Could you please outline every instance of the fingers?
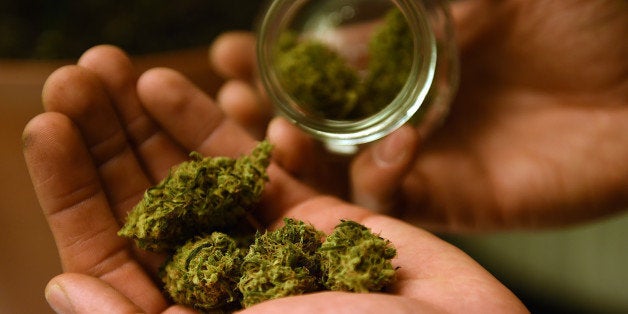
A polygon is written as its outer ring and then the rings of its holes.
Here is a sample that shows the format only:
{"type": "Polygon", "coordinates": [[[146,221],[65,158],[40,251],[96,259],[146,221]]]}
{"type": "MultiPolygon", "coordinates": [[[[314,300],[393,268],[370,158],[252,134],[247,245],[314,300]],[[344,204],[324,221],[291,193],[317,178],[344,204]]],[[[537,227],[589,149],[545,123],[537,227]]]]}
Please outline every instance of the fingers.
{"type": "MultiPolygon", "coordinates": [[[[130,61],[124,52],[113,46],[97,46],[85,52],[78,61],[78,65],[83,68],[88,69],[97,76],[103,86],[104,91],[111,100],[112,107],[120,118],[123,124],[127,124],[139,118],[142,114],[142,110],[135,91],[135,84],[137,79],[137,75],[130,61]]],[[[142,134],[138,132],[144,129],[133,129],[130,133],[132,139],[138,142],[142,140],[142,134]]]]}
{"type": "Polygon", "coordinates": [[[268,122],[272,115],[272,109],[269,104],[260,97],[252,86],[240,80],[231,80],[224,83],[217,95],[217,101],[226,115],[247,129],[247,130],[255,139],[262,139],[265,135],[268,122]]]}
{"type": "Polygon", "coordinates": [[[99,176],[102,181],[106,193],[117,217],[121,220],[125,217],[126,213],[139,198],[150,182],[143,169],[137,162],[133,151],[128,144],[126,134],[112,107],[109,96],[98,77],[86,69],[76,66],[68,66],[55,71],[47,80],[43,89],[43,102],[47,111],[61,113],[71,119],[73,124],[77,127],[81,138],[98,172],[93,176],[99,176]],[[124,185],[118,183],[123,179],[124,185]]]}
{"type": "Polygon", "coordinates": [[[113,46],[102,45],[93,48],[84,53],[78,62],[79,66],[88,70],[97,76],[110,100],[110,105],[116,114],[134,152],[140,156],[141,165],[147,169],[147,175],[155,182],[166,176],[170,166],[179,163],[186,157],[187,153],[183,151],[162,132],[159,132],[158,127],[145,112],[140,103],[137,95],[136,86],[138,76],[128,56],[121,50],[113,46]]]}
{"type": "Polygon", "coordinates": [[[127,244],[116,235],[118,224],[107,207],[107,200],[99,182],[97,172],[87,151],[83,145],[79,132],[68,118],[56,113],[45,113],[30,121],[24,130],[24,155],[38,199],[55,237],[64,269],[73,270],[86,270],[95,266],[112,253],[122,251],[127,244]],[[101,246],[95,240],[96,236],[105,246],[101,246]]]}
{"type": "Polygon", "coordinates": [[[109,139],[117,137],[121,139],[125,138],[115,112],[112,108],[107,92],[97,76],[83,68],[76,66],[67,66],[59,69],[50,75],[43,88],[42,95],[44,107],[48,112],[60,112],[72,119],[85,135],[85,143],[93,153],[95,163],[100,166],[110,158],[109,151],[123,151],[126,146],[126,141],[114,141],[108,142],[109,139]]]}
{"type": "Polygon", "coordinates": [[[401,189],[403,180],[413,163],[419,140],[419,135],[413,128],[406,126],[394,132],[379,142],[374,144],[358,155],[351,165],[352,198],[355,203],[378,212],[390,213],[400,199],[397,194],[401,189]]]}
{"type": "MultiPolygon", "coordinates": [[[[70,119],[60,113],[44,113],[31,120],[26,127],[23,135],[25,160],[37,195],[56,242],[64,271],[82,273],[101,278],[128,296],[144,309],[153,309],[164,306],[165,301],[141,267],[134,261],[127,250],[127,242],[117,236],[119,226],[111,210],[92,158],[83,140],[83,136],[70,119]],[[142,287],[141,292],[134,289],[138,286],[142,287]],[[130,281],[137,285],[133,287],[129,286],[130,281]]],[[[132,175],[128,177],[129,182],[135,180],[132,175]]]]}
{"type": "Polygon", "coordinates": [[[235,78],[247,81],[252,81],[255,73],[256,65],[255,38],[253,34],[246,32],[231,32],[220,35],[212,45],[209,53],[210,63],[218,74],[226,78],[235,78]]]}
{"type": "Polygon", "coordinates": [[[272,120],[268,127],[267,137],[275,146],[274,157],[278,164],[288,171],[298,176],[303,175],[305,169],[314,165],[315,143],[313,139],[304,133],[295,126],[283,118],[279,117],[272,120]]]}
{"type": "MultiPolygon", "coordinates": [[[[165,131],[185,149],[197,151],[208,156],[225,156],[236,157],[249,153],[257,143],[241,126],[230,119],[222,112],[215,102],[180,74],[174,71],[166,69],[153,69],[141,76],[138,83],[138,92],[141,100],[146,109],[165,131]]],[[[292,178],[282,169],[271,163],[268,170],[270,182],[267,186],[262,201],[265,211],[260,213],[263,222],[270,221],[279,216],[286,208],[311,196],[314,192],[292,178]]]]}
{"type": "Polygon", "coordinates": [[[172,165],[182,161],[187,154],[162,133],[145,113],[140,105],[135,88],[137,77],[127,56],[119,49],[109,46],[100,46],[91,49],[84,54],[79,61],[79,66],[70,66],[59,69],[48,78],[43,90],[43,99],[46,110],[62,113],[70,118],[78,127],[94,160],[111,205],[120,221],[125,217],[127,212],[139,199],[145,189],[165,176],[172,165]],[[119,182],[126,182],[122,186],[119,182]]]}
{"type": "Polygon", "coordinates": [[[228,79],[219,92],[217,100],[221,105],[226,114],[246,128],[254,137],[260,139],[265,133],[268,122],[273,115],[273,108],[255,75],[256,67],[255,37],[249,32],[230,32],[219,36],[212,45],[209,54],[210,62],[217,73],[223,77],[228,79]]]}
{"type": "Polygon", "coordinates": [[[240,126],[232,120],[228,119],[215,102],[183,76],[177,72],[169,69],[157,68],[148,71],[141,76],[138,85],[139,96],[145,107],[165,131],[186,149],[198,151],[206,155],[217,156],[230,156],[235,157],[249,152],[255,146],[255,140],[240,126]]]}
{"type": "Polygon", "coordinates": [[[283,118],[280,117],[275,119],[270,123],[267,135],[270,140],[276,146],[276,160],[281,166],[302,182],[316,188],[319,192],[336,196],[346,198],[348,194],[348,173],[347,169],[350,160],[350,156],[343,156],[331,153],[320,143],[283,118]]]}

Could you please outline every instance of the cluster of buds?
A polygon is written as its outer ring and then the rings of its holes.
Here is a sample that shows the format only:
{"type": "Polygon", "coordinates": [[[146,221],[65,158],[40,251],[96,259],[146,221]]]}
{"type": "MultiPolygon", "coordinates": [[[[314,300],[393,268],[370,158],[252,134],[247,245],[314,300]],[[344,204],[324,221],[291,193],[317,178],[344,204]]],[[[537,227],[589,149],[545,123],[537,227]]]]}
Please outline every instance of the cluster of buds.
{"type": "Polygon", "coordinates": [[[192,159],[176,167],[164,181],[147,191],[143,200],[133,209],[119,234],[124,237],[134,239],[139,247],[151,251],[171,253],[159,272],[165,289],[173,302],[204,311],[229,311],[251,306],[266,300],[324,290],[364,292],[381,290],[395,279],[395,271],[390,260],[397,254],[391,243],[356,222],[342,221],[329,236],[302,221],[286,218],[282,227],[271,231],[256,230],[246,225],[246,215],[259,201],[267,176],[265,168],[269,165],[271,145],[263,141],[249,156],[233,159],[222,157],[205,159],[194,153],[192,159]]]}

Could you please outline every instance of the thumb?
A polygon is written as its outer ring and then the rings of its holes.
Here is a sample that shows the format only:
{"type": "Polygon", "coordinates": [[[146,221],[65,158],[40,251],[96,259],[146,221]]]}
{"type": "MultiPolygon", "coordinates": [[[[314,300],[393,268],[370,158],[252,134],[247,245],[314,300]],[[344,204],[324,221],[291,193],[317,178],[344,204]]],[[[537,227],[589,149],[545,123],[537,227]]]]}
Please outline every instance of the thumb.
{"type": "Polygon", "coordinates": [[[413,163],[417,147],[419,143],[419,135],[416,130],[408,126],[404,126],[386,137],[382,140],[372,145],[358,155],[351,165],[352,199],[356,204],[383,213],[389,213],[399,200],[397,198],[403,180],[413,163]]]}
{"type": "Polygon", "coordinates": [[[45,297],[52,309],[57,313],[135,313],[142,312],[142,310],[118,291],[108,284],[101,280],[87,275],[72,273],[66,273],[53,278],[48,284],[45,291],[45,297]]]}
{"type": "MultiPolygon", "coordinates": [[[[128,298],[101,279],[82,274],[74,273],[66,273],[57,276],[50,281],[46,287],[45,294],[46,299],[51,307],[57,313],[62,314],[77,313],[75,314],[88,313],[141,313],[145,312],[128,298]]],[[[168,308],[164,313],[197,313],[189,309],[179,306],[168,308]]]]}

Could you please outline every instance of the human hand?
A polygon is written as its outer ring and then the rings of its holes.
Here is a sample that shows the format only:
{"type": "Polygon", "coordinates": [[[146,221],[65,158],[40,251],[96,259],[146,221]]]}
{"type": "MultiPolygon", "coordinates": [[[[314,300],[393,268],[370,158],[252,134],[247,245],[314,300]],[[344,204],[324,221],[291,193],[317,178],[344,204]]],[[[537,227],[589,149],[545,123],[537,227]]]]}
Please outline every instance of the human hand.
{"type": "MultiPolygon", "coordinates": [[[[150,70],[138,79],[127,57],[120,50],[102,45],[86,52],[76,66],[67,66],[53,73],[44,86],[43,99],[46,111],[29,122],[24,131],[24,155],[38,198],[56,241],[64,272],[50,282],[47,288],[47,298],[53,308],[61,313],[163,312],[174,313],[192,312],[185,307],[169,305],[155,280],[157,269],[165,257],[135,249],[135,245],[116,235],[126,214],[142,196],[144,190],[166,176],[171,166],[186,160],[189,151],[194,150],[206,155],[236,156],[250,151],[255,144],[254,139],[218,109],[216,103],[179,74],[167,69],[150,70]]],[[[245,310],[254,313],[293,311],[305,312],[380,311],[384,306],[388,311],[411,312],[422,310],[434,312],[526,312],[525,308],[510,291],[461,251],[432,235],[415,227],[317,193],[294,179],[278,166],[272,164],[268,169],[270,181],[266,188],[258,218],[270,227],[277,226],[282,217],[291,217],[312,223],[317,228],[328,233],[342,219],[350,219],[362,223],[391,241],[397,247],[398,257],[392,261],[398,268],[398,281],[388,289],[389,294],[362,294],[326,292],[269,301],[245,310]]]]}
{"type": "MultiPolygon", "coordinates": [[[[628,11],[623,1],[564,1],[542,2],[465,0],[451,3],[460,51],[462,73],[459,92],[443,125],[428,138],[404,128],[362,150],[349,164],[331,167],[324,163],[325,158],[314,142],[294,127],[281,120],[272,121],[267,134],[277,145],[278,162],[295,175],[318,189],[344,197],[369,208],[394,215],[432,229],[456,231],[558,226],[599,217],[628,207],[628,165],[628,80],[628,45],[625,40],[628,28],[628,11]]],[[[223,91],[225,112],[236,117],[244,114],[229,108],[235,98],[251,107],[264,95],[255,93],[253,36],[238,33],[223,35],[213,46],[211,56],[217,71],[242,86],[249,81],[247,93],[233,94],[228,88],[223,91]],[[242,47],[243,56],[226,55],[227,47],[242,47]]],[[[269,108],[265,100],[261,108],[269,108]]]]}

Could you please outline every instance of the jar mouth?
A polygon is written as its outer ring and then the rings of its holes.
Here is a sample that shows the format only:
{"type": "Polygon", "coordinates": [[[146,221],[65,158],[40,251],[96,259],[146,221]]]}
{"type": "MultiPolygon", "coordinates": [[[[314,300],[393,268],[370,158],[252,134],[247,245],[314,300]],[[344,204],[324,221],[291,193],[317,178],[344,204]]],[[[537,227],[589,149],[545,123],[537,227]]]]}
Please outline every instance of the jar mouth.
{"type": "MultiPolygon", "coordinates": [[[[277,0],[272,2],[258,31],[257,57],[261,81],[269,97],[279,114],[283,116],[306,132],[330,146],[353,146],[377,140],[389,134],[410,120],[422,107],[434,82],[437,62],[437,49],[436,38],[428,20],[426,9],[420,1],[408,0],[389,1],[390,7],[397,7],[403,14],[411,32],[413,44],[412,61],[407,80],[393,100],[374,114],[352,120],[348,119],[331,119],[312,114],[302,107],[285,89],[274,66],[276,62],[276,47],[282,33],[290,27],[307,1],[295,1],[277,0]]],[[[327,2],[337,5],[337,12],[341,12],[351,5],[360,1],[347,1],[332,0],[327,2]]],[[[298,21],[303,24],[308,21],[298,21]]]]}

